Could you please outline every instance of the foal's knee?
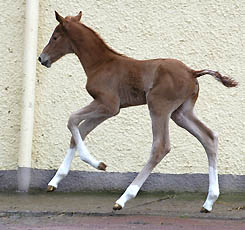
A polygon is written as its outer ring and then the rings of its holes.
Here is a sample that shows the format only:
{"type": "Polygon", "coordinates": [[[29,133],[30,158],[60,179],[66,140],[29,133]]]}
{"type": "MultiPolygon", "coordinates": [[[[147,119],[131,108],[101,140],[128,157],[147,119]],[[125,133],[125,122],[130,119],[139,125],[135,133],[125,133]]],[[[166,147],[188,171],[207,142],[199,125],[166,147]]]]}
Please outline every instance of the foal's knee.
{"type": "Polygon", "coordinates": [[[177,110],[173,112],[171,116],[172,120],[178,125],[181,127],[183,127],[186,122],[186,116],[182,110],[177,110]]]}
{"type": "Polygon", "coordinates": [[[214,154],[216,154],[218,143],[218,134],[210,130],[209,129],[207,133],[207,137],[204,147],[205,145],[205,149],[209,150],[207,151],[214,154]]]}
{"type": "Polygon", "coordinates": [[[209,136],[211,140],[214,144],[217,144],[218,142],[218,134],[215,132],[211,131],[210,135],[209,136]]]}
{"type": "Polygon", "coordinates": [[[170,144],[164,144],[158,143],[160,144],[154,144],[152,150],[151,160],[155,166],[157,164],[163,159],[163,157],[166,155],[170,152],[171,148],[170,149],[170,144]]]}
{"type": "Polygon", "coordinates": [[[71,131],[72,128],[76,126],[76,128],[79,124],[79,122],[75,113],[73,114],[71,114],[68,121],[67,126],[67,128],[71,131]]]}

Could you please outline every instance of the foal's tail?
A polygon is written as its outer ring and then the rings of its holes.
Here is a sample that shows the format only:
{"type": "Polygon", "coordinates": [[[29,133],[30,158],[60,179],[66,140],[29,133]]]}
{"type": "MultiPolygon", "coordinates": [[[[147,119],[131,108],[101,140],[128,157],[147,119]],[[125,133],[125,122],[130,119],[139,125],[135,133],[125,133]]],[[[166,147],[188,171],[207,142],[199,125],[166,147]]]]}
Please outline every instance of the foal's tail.
{"type": "Polygon", "coordinates": [[[208,74],[214,76],[216,80],[221,82],[224,86],[229,87],[236,87],[238,84],[238,82],[231,78],[226,76],[223,76],[218,72],[210,70],[208,70],[204,69],[206,70],[194,71],[194,77],[197,78],[203,75],[204,75],[208,74]]]}

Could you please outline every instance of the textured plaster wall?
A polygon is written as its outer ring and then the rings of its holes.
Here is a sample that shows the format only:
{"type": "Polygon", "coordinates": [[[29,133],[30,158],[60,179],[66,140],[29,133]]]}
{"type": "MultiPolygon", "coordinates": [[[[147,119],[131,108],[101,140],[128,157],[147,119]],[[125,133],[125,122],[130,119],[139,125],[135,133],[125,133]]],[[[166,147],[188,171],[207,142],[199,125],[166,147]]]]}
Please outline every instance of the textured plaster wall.
{"type": "MultiPolygon", "coordinates": [[[[241,83],[238,89],[227,89],[211,77],[207,76],[200,78],[200,96],[196,106],[196,112],[200,119],[219,134],[219,174],[245,175],[245,152],[244,148],[245,124],[244,120],[245,86],[244,48],[245,32],[245,5],[242,1],[180,0],[175,1],[167,0],[111,1],[113,0],[94,1],[72,0],[68,1],[40,0],[38,52],[39,54],[48,41],[57,23],[54,16],[54,9],[64,16],[77,13],[83,11],[83,22],[97,31],[112,48],[129,56],[140,59],[167,57],[179,59],[194,69],[210,68],[231,76],[241,83]]],[[[92,99],[85,90],[86,77],[76,55],[68,55],[53,65],[50,70],[38,65],[37,73],[34,138],[33,145],[33,168],[52,169],[56,168],[61,164],[69,144],[70,134],[66,126],[70,113],[88,104],[92,99]]],[[[148,159],[151,147],[151,122],[146,105],[134,108],[122,109],[119,115],[107,121],[94,130],[85,141],[93,156],[107,163],[109,172],[118,172],[139,171],[148,159]]],[[[11,22],[4,26],[4,44],[1,43],[1,99],[0,117],[1,127],[4,127],[4,135],[1,135],[0,156],[0,169],[16,167],[20,105],[22,56],[23,18],[24,6],[21,1],[16,2],[4,1],[1,8],[7,20],[14,10],[18,16],[19,23],[11,22]],[[12,81],[14,86],[10,90],[4,90],[4,86],[12,81]],[[6,109],[12,106],[17,110],[13,113],[7,114],[6,109]],[[15,47],[14,54],[7,50],[8,44],[15,47]],[[8,128],[6,126],[6,118],[12,118],[8,128]],[[11,26],[18,28],[11,31],[11,26]],[[12,41],[13,33],[16,39],[12,41]]],[[[207,160],[206,155],[200,143],[185,131],[177,126],[171,121],[170,130],[172,151],[156,168],[154,172],[169,173],[207,173],[207,160]]],[[[71,169],[95,171],[84,163],[76,155],[71,169]]]]}
{"type": "Polygon", "coordinates": [[[22,84],[22,71],[24,28],[24,20],[25,0],[7,0],[5,1],[0,1],[0,32],[1,36],[0,49],[0,125],[1,129],[0,140],[0,170],[16,169],[17,165],[17,157],[19,141],[19,135],[21,106],[22,84]]]}
{"type": "MultiPolygon", "coordinates": [[[[196,108],[198,116],[220,135],[219,156],[219,173],[224,174],[245,174],[245,153],[243,140],[245,132],[244,124],[244,78],[245,74],[244,59],[244,46],[245,4],[237,1],[209,1],[205,0],[197,1],[163,1],[159,0],[149,1],[144,0],[138,1],[80,1],[52,1],[46,0],[41,2],[40,13],[39,36],[39,53],[47,42],[53,30],[57,23],[52,12],[56,10],[63,15],[76,14],[81,10],[83,11],[83,22],[98,32],[112,48],[120,52],[138,59],[144,59],[162,57],[178,58],[194,69],[208,68],[218,70],[235,78],[241,83],[238,89],[227,89],[210,77],[206,76],[200,79],[200,96],[196,108]]],[[[70,135],[66,125],[70,113],[84,106],[92,100],[85,90],[86,77],[78,60],[75,55],[69,55],[48,69],[38,66],[38,74],[36,114],[33,160],[33,167],[49,169],[56,168],[61,164],[68,146],[70,135]]],[[[146,105],[135,108],[123,109],[118,116],[107,121],[92,132],[86,142],[92,154],[108,164],[108,171],[139,171],[143,166],[148,158],[151,147],[151,123],[146,105]]],[[[156,167],[155,172],[170,173],[178,173],[207,172],[207,161],[205,152],[197,140],[171,122],[171,134],[172,152],[156,167]]],[[[76,169],[93,171],[93,169],[84,164],[77,155],[72,165],[72,169],[76,169]]]]}

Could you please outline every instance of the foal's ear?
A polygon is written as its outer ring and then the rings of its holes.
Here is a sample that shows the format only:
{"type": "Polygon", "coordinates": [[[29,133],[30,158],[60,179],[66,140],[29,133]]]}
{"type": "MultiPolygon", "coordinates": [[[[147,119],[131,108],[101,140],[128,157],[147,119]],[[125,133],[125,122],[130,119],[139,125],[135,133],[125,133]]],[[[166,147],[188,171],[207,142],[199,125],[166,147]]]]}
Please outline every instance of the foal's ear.
{"type": "Polygon", "coordinates": [[[57,21],[64,26],[66,22],[66,20],[55,11],[55,16],[57,21]]]}
{"type": "Polygon", "coordinates": [[[82,15],[82,11],[80,11],[78,15],[74,17],[75,20],[79,22],[81,19],[82,15]]]}

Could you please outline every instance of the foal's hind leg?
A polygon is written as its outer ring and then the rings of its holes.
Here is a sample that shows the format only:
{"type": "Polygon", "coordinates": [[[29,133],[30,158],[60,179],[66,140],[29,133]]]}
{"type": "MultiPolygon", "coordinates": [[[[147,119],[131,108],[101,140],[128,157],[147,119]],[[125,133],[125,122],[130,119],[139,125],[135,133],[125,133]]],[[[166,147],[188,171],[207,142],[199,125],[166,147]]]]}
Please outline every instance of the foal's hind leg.
{"type": "Polygon", "coordinates": [[[193,135],[200,141],[204,148],[207,154],[209,166],[209,190],[207,198],[200,212],[210,212],[215,201],[218,199],[219,193],[218,175],[217,170],[217,154],[218,140],[217,135],[204,125],[194,114],[193,109],[195,102],[197,98],[197,94],[192,98],[188,99],[185,103],[174,112],[171,117],[174,120],[176,124],[185,129],[193,135]]]}
{"type": "MultiPolygon", "coordinates": [[[[50,192],[54,191],[58,186],[59,182],[67,175],[70,169],[70,166],[75,154],[76,149],[75,144],[73,138],[71,138],[70,148],[68,150],[64,160],[63,161],[61,165],[55,175],[49,183],[48,186],[48,190],[46,191],[50,192]]],[[[83,140],[84,140],[87,135],[96,127],[105,120],[107,119],[105,118],[97,118],[93,119],[88,119],[83,122],[79,127],[80,134],[83,140]]],[[[106,166],[104,163],[101,163],[101,167],[98,169],[105,170],[106,166]]]]}
{"type": "Polygon", "coordinates": [[[151,113],[152,122],[153,140],[152,148],[150,157],[147,163],[142,170],[133,181],[129,186],[124,193],[116,202],[113,208],[114,210],[118,210],[122,209],[127,201],[135,197],[145,181],[148,177],[154,168],[170,150],[169,131],[169,116],[170,116],[165,110],[165,114],[155,114],[151,113]]]}

